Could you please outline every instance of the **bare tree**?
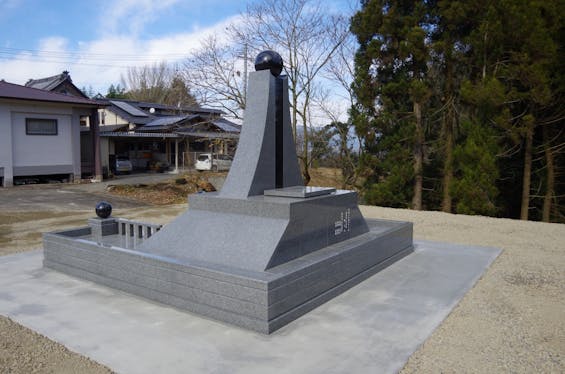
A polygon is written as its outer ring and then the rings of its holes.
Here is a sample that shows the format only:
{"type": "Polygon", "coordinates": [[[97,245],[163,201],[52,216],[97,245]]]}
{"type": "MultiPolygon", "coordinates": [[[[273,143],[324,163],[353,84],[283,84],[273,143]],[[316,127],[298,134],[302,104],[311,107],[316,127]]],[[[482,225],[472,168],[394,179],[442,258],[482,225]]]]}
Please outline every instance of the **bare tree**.
{"type": "Polygon", "coordinates": [[[297,141],[299,129],[302,134],[301,150],[297,152],[301,161],[305,183],[309,182],[309,152],[308,129],[312,124],[313,98],[318,80],[323,80],[322,73],[347,35],[349,25],[347,16],[340,14],[331,14],[320,0],[264,0],[250,5],[239,21],[226,29],[227,41],[223,43],[213,36],[203,41],[201,48],[193,53],[183,66],[183,77],[201,104],[222,109],[237,118],[242,118],[242,113],[245,106],[245,91],[247,60],[246,55],[254,56],[260,51],[268,49],[276,51],[282,55],[285,65],[285,72],[289,80],[291,119],[294,137],[297,141]]]}
{"type": "Polygon", "coordinates": [[[315,98],[316,105],[329,121],[329,126],[332,130],[334,136],[333,140],[339,152],[337,162],[341,170],[342,176],[342,188],[349,188],[355,186],[358,178],[358,171],[356,165],[355,154],[352,144],[359,143],[358,151],[362,152],[361,144],[362,140],[360,136],[355,133],[352,123],[344,118],[349,117],[348,110],[354,105],[354,97],[351,85],[353,81],[354,71],[354,58],[357,47],[356,40],[352,34],[347,34],[344,38],[332,57],[329,61],[323,74],[325,78],[338,85],[342,93],[338,95],[335,94],[336,89],[334,87],[331,92],[327,89],[321,90],[319,95],[315,98]],[[336,96],[342,104],[348,103],[348,105],[341,105],[335,101],[336,96]]]}
{"type": "Polygon", "coordinates": [[[165,61],[151,65],[147,65],[139,67],[132,67],[128,68],[126,75],[121,77],[122,84],[126,89],[126,93],[128,97],[135,100],[146,101],[163,102],[165,98],[172,79],[172,73],[165,61]]]}
{"type": "Polygon", "coordinates": [[[309,154],[308,127],[310,123],[310,108],[316,80],[335,53],[348,33],[348,19],[341,15],[330,14],[322,2],[315,0],[266,0],[249,5],[240,24],[234,25],[231,29],[237,39],[250,46],[255,53],[265,49],[275,50],[280,53],[285,63],[285,69],[289,82],[292,127],[295,139],[297,135],[297,128],[302,128],[303,144],[302,152],[299,156],[302,164],[303,176],[306,184],[310,181],[309,168],[309,154]]]}
{"type": "Polygon", "coordinates": [[[130,67],[127,72],[126,76],[121,76],[122,85],[126,88],[125,96],[130,99],[141,101],[153,102],[181,107],[186,107],[197,106],[197,102],[186,84],[176,72],[176,71],[165,62],[162,62],[157,64],[138,67],[130,67]]]}
{"type": "Polygon", "coordinates": [[[214,35],[202,41],[200,49],[193,52],[190,58],[184,62],[182,71],[183,77],[189,85],[200,104],[227,111],[230,115],[236,118],[241,118],[245,107],[245,68],[236,44],[221,44],[214,35]]]}
{"type": "Polygon", "coordinates": [[[355,186],[358,176],[356,166],[355,153],[352,145],[356,142],[352,124],[348,121],[343,119],[345,116],[344,110],[348,110],[343,107],[344,106],[331,100],[330,96],[327,90],[321,92],[315,99],[316,105],[326,117],[329,122],[325,127],[332,136],[331,141],[338,151],[337,156],[337,166],[341,169],[342,179],[342,188],[349,188],[355,186]]]}

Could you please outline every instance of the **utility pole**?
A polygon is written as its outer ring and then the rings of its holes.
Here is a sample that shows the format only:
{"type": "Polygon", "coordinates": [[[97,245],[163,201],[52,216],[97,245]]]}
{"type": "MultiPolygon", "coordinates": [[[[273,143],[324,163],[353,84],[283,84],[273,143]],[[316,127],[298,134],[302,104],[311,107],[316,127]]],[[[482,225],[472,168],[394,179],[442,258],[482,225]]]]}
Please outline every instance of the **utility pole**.
{"type": "Polygon", "coordinates": [[[244,82],[243,86],[244,92],[243,94],[245,106],[246,106],[247,88],[247,75],[248,55],[248,46],[247,42],[244,42],[244,69],[243,76],[244,82]]]}

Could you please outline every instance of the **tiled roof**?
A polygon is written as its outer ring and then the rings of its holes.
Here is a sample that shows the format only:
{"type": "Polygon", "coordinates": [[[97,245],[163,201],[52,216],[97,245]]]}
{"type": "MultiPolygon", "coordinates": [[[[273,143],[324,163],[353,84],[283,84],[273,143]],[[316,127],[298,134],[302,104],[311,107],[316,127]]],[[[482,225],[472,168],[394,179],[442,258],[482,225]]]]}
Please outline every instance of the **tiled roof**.
{"type": "MultiPolygon", "coordinates": [[[[150,112],[151,108],[163,110],[176,111],[180,110],[182,114],[178,115],[168,116],[165,117],[183,117],[199,115],[207,117],[223,114],[221,110],[197,107],[187,108],[180,108],[170,105],[146,102],[142,102],[126,99],[113,99],[101,98],[96,100],[109,106],[107,109],[117,114],[128,122],[140,126],[144,127],[155,120],[164,117],[156,113],[154,114],[150,112]]],[[[161,126],[161,124],[157,125],[151,125],[154,126],[161,126]]]]}
{"type": "Polygon", "coordinates": [[[176,123],[191,119],[197,117],[197,115],[191,115],[189,116],[168,116],[157,118],[150,122],[145,125],[144,128],[153,127],[168,126],[176,124],[176,123]]]}
{"type": "Polygon", "coordinates": [[[149,117],[149,115],[143,111],[132,105],[124,101],[110,100],[110,103],[125,111],[129,114],[135,117],[149,117]]]}
{"type": "Polygon", "coordinates": [[[24,85],[27,87],[40,89],[50,91],[69,78],[68,72],[62,72],[64,73],[53,76],[39,79],[31,79],[24,85]]]}
{"type": "Polygon", "coordinates": [[[228,132],[239,133],[241,130],[241,125],[239,125],[226,119],[222,118],[218,118],[210,122],[222,130],[228,132]]]}
{"type": "Polygon", "coordinates": [[[0,98],[27,100],[63,103],[88,105],[93,106],[104,106],[104,104],[93,100],[72,96],[56,93],[35,88],[27,87],[3,81],[0,81],[0,98]]]}
{"type": "Polygon", "coordinates": [[[100,132],[113,132],[117,130],[118,130],[129,127],[128,126],[128,124],[119,124],[115,125],[101,125],[100,128],[100,132]]]}
{"type": "Polygon", "coordinates": [[[191,111],[195,113],[200,113],[219,114],[217,115],[225,114],[222,110],[209,108],[197,107],[193,107],[184,109],[191,111]]]}
{"type": "Polygon", "coordinates": [[[72,80],[68,71],[63,71],[62,73],[54,76],[38,79],[31,79],[26,82],[25,86],[27,87],[40,89],[48,91],[54,91],[84,98],[88,98],[80,89],[73,84],[72,80]],[[72,87],[71,92],[67,92],[68,86],[72,87]]]}
{"type": "Polygon", "coordinates": [[[214,114],[218,114],[220,115],[225,113],[219,109],[205,108],[196,106],[192,107],[179,107],[171,105],[154,103],[146,102],[137,102],[136,104],[141,108],[148,108],[163,109],[175,111],[179,110],[183,112],[214,114]]]}
{"type": "Polygon", "coordinates": [[[135,116],[131,114],[116,104],[116,102],[125,103],[134,108],[140,110],[133,101],[119,100],[113,100],[103,99],[101,100],[97,100],[97,102],[107,104],[107,110],[115,113],[124,119],[129,123],[134,124],[139,126],[147,123],[153,120],[156,117],[148,113],[144,116],[135,116]]]}

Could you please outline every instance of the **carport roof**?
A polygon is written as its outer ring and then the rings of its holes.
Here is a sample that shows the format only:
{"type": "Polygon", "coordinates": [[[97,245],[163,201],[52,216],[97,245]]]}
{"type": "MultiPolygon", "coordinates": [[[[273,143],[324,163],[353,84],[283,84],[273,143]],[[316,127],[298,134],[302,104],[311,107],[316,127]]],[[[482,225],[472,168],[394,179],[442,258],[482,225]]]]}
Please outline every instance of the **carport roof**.
{"type": "Polygon", "coordinates": [[[128,132],[118,132],[109,131],[105,132],[100,132],[100,137],[116,137],[123,138],[121,137],[130,138],[180,138],[181,136],[177,134],[173,133],[161,133],[139,132],[130,131],[128,132]]]}
{"type": "Polygon", "coordinates": [[[22,86],[17,84],[9,83],[4,81],[0,81],[0,98],[7,99],[12,99],[36,101],[51,102],[70,104],[78,104],[96,107],[105,106],[105,105],[93,100],[43,90],[29,87],[22,86]]]}
{"type": "Polygon", "coordinates": [[[148,131],[162,129],[167,129],[173,125],[177,125],[183,122],[200,116],[198,115],[187,115],[183,116],[166,116],[155,119],[148,123],[143,126],[136,129],[138,131],[148,131]]]}
{"type": "Polygon", "coordinates": [[[171,133],[171,132],[166,133],[150,132],[140,132],[134,131],[124,132],[104,131],[99,133],[101,137],[118,138],[148,138],[153,139],[176,138],[178,139],[187,137],[207,139],[239,139],[239,134],[235,133],[209,132],[182,132],[180,131],[171,133]]]}

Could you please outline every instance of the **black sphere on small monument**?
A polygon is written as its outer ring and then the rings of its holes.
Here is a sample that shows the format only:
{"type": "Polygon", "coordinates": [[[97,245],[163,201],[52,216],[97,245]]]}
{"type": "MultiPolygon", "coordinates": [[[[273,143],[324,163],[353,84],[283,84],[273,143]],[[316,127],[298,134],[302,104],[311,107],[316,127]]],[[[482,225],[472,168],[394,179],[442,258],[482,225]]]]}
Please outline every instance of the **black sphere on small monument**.
{"type": "Polygon", "coordinates": [[[265,70],[270,70],[271,74],[276,77],[280,75],[282,71],[283,67],[283,60],[281,56],[276,52],[270,50],[266,50],[258,54],[255,60],[255,67],[256,71],[265,70]]]}
{"type": "Polygon", "coordinates": [[[98,217],[103,219],[107,218],[111,215],[112,209],[112,208],[111,204],[105,201],[100,201],[96,206],[95,210],[98,217]]]}

